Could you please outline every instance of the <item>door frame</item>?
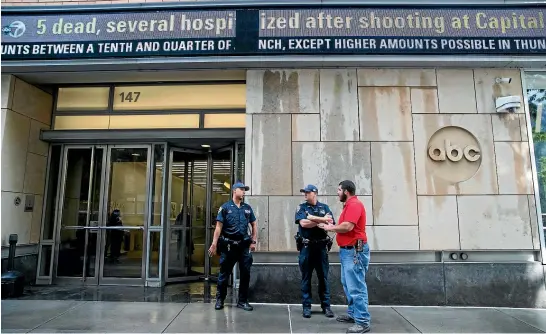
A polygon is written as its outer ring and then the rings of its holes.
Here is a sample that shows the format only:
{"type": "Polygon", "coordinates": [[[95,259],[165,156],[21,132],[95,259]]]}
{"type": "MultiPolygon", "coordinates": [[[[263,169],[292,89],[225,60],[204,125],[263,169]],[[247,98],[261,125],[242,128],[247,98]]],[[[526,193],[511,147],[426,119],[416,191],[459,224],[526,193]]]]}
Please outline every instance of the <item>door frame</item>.
{"type": "MultiPolygon", "coordinates": [[[[168,179],[167,188],[168,186],[167,192],[168,194],[166,203],[167,205],[167,209],[165,213],[166,218],[165,231],[166,248],[165,257],[164,275],[166,283],[183,282],[191,282],[203,280],[203,275],[186,276],[176,277],[168,277],[169,269],[169,259],[171,255],[170,253],[169,244],[170,237],[173,230],[186,230],[186,234],[189,227],[176,228],[172,229],[170,218],[171,216],[171,208],[170,204],[172,197],[172,169],[174,154],[176,152],[194,154],[206,157],[207,161],[207,171],[209,167],[208,157],[209,153],[206,151],[169,146],[168,157],[168,166],[169,164],[167,179],[168,179]]],[[[186,207],[188,198],[187,193],[190,189],[187,189],[187,183],[185,181],[183,193],[183,206],[186,207]]],[[[207,266],[205,262],[204,276],[207,274],[207,266]]],[[[204,205],[208,206],[208,200],[206,200],[204,205]]],[[[207,189],[210,187],[207,179],[207,189]]],[[[206,238],[206,226],[205,228],[205,240],[206,238]]],[[[186,238],[183,239],[185,245],[186,238]]],[[[192,195],[189,199],[193,200],[192,195]]],[[[185,169],[185,174],[187,173],[187,169],[185,169]]],[[[207,257],[205,253],[205,261],[207,257]]],[[[192,175],[193,173],[193,167],[192,169],[192,175]]]]}
{"type": "MultiPolygon", "coordinates": [[[[205,238],[204,257],[205,261],[204,266],[204,274],[202,275],[168,278],[169,262],[170,253],[167,245],[166,249],[164,276],[167,283],[177,282],[206,281],[217,281],[217,276],[211,274],[211,259],[208,255],[208,249],[211,243],[214,229],[212,215],[212,196],[213,190],[212,186],[213,172],[213,154],[230,151],[230,181],[234,182],[236,167],[234,166],[235,152],[237,148],[238,141],[234,141],[233,143],[216,149],[207,148],[202,150],[183,148],[171,146],[169,148],[168,198],[167,203],[170,203],[172,196],[172,165],[174,152],[187,153],[205,156],[207,161],[206,191],[205,210],[205,238]]],[[[166,234],[166,240],[169,240],[172,229],[171,228],[170,219],[167,219],[166,234]]],[[[171,213],[170,204],[165,216],[170,217],[171,213]]],[[[183,202],[185,206],[187,199],[184,195],[183,202]]],[[[183,191],[187,195],[186,190],[183,191]]]]}
{"type": "Polygon", "coordinates": [[[148,254],[148,227],[151,219],[150,215],[149,200],[148,200],[151,195],[151,178],[153,174],[151,170],[153,158],[152,144],[113,144],[107,146],[107,153],[105,169],[106,174],[103,182],[104,190],[102,198],[102,224],[100,228],[101,241],[100,246],[101,253],[99,267],[99,280],[98,285],[129,285],[143,286],[146,281],[146,273],[148,254]],[[119,148],[143,148],[147,150],[146,172],[145,183],[146,186],[145,191],[146,197],[144,201],[144,221],[142,226],[124,226],[120,228],[114,227],[109,227],[105,226],[108,219],[108,205],[110,198],[109,187],[112,175],[111,164],[112,149],[117,149],[119,148]],[[142,230],[142,236],[141,273],[141,278],[111,277],[104,277],[104,256],[106,241],[106,234],[107,230],[142,230]]]}
{"type": "MultiPolygon", "coordinates": [[[[53,269],[51,273],[53,281],[62,284],[70,284],[99,285],[99,261],[101,254],[101,248],[97,245],[95,252],[95,270],[93,278],[87,278],[85,269],[88,256],[88,251],[89,233],[97,229],[97,243],[101,239],[100,230],[102,215],[99,216],[98,227],[90,227],[90,209],[92,192],[94,177],[95,159],[95,155],[97,148],[102,149],[102,163],[100,169],[101,179],[104,180],[104,176],[107,150],[105,145],[64,145],[62,149],[61,158],[61,169],[60,186],[56,203],[57,212],[55,217],[54,238],[55,242],[52,263],[53,269]],[[75,230],[85,230],[84,253],[82,276],[78,277],[72,277],[58,276],[57,273],[59,263],[60,241],[60,235],[62,228],[62,223],[66,190],[66,183],[68,164],[68,151],[79,149],[91,149],[91,158],[89,174],[88,197],[88,201],[86,211],[86,225],[83,227],[77,227],[69,228],[75,230]]],[[[100,185],[100,199],[102,199],[104,187],[104,181],[100,185]]],[[[102,200],[99,201],[99,213],[102,209],[102,200]]]]}
{"type": "Polygon", "coordinates": [[[55,205],[56,209],[54,233],[54,250],[52,254],[52,261],[51,280],[57,284],[79,284],[95,286],[100,285],[131,285],[144,286],[146,279],[146,273],[148,254],[148,227],[150,219],[149,197],[151,189],[150,179],[152,175],[151,170],[151,165],[153,158],[152,144],[127,144],[75,145],[67,144],[62,147],[60,172],[59,189],[55,205]],[[59,260],[60,236],[66,187],[68,160],[68,152],[73,149],[91,149],[92,153],[89,180],[86,227],[73,229],[86,230],[83,269],[82,277],[65,277],[57,275],[59,260]],[[111,178],[111,151],[116,148],[147,148],[147,162],[145,183],[147,197],[144,203],[144,226],[124,226],[120,228],[107,227],[108,212],[107,211],[110,195],[108,191],[111,178]],[[142,242],[143,248],[142,255],[141,278],[104,277],[104,259],[106,239],[106,231],[111,229],[132,230],[142,230],[142,242]],[[98,226],[90,226],[90,199],[94,174],[95,153],[97,148],[103,149],[103,156],[100,173],[101,175],[98,226]],[[93,230],[97,230],[97,245],[95,263],[95,276],[91,279],[86,277],[85,266],[88,254],[87,253],[89,234],[93,230]]]}

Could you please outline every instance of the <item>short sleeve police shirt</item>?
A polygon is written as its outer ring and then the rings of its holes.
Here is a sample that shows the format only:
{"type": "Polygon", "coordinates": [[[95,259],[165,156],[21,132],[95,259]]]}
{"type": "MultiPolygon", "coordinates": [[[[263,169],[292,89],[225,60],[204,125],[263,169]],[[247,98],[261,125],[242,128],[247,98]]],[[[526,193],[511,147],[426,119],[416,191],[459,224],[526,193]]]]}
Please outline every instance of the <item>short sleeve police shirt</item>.
{"type": "Polygon", "coordinates": [[[331,215],[333,220],[333,214],[328,205],[319,202],[314,206],[306,202],[304,202],[298,206],[295,216],[295,223],[299,225],[298,230],[301,236],[308,239],[313,240],[318,240],[323,239],[327,237],[327,233],[322,229],[317,226],[310,228],[303,228],[299,224],[301,219],[306,219],[308,214],[319,217],[323,217],[329,214],[331,215]]]}
{"type": "Polygon", "coordinates": [[[242,202],[239,208],[231,199],[230,201],[223,204],[219,209],[216,220],[222,223],[222,235],[228,238],[236,240],[241,240],[248,236],[248,225],[256,220],[253,210],[250,205],[242,202]]]}

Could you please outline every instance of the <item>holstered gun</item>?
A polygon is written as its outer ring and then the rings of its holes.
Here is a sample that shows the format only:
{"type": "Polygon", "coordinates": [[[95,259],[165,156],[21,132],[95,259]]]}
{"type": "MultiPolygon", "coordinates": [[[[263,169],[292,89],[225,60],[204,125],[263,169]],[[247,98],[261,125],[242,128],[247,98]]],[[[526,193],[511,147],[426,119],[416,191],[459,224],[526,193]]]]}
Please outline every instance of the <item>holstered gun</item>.
{"type": "Polygon", "coordinates": [[[303,238],[299,233],[294,236],[296,242],[297,250],[300,251],[303,247],[303,238]]]}

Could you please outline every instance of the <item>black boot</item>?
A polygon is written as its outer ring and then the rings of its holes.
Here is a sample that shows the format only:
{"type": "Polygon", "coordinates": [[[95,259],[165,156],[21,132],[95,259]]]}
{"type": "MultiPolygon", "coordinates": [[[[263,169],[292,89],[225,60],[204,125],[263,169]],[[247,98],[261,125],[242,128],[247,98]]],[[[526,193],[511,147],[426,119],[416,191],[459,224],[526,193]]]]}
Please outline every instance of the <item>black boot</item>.
{"type": "Polygon", "coordinates": [[[237,308],[241,308],[245,310],[246,311],[252,311],[253,309],[253,307],[247,302],[238,302],[237,304],[237,308]]]}
{"type": "Polygon", "coordinates": [[[335,317],[334,316],[334,314],[330,307],[327,307],[323,308],[323,313],[324,313],[326,317],[331,318],[335,317]]]}
{"type": "Polygon", "coordinates": [[[311,309],[309,308],[303,308],[303,314],[302,314],[304,318],[311,318],[311,309]]]}
{"type": "Polygon", "coordinates": [[[221,298],[217,298],[216,300],[215,309],[218,310],[219,310],[223,309],[224,305],[224,303],[222,299],[221,298]]]}

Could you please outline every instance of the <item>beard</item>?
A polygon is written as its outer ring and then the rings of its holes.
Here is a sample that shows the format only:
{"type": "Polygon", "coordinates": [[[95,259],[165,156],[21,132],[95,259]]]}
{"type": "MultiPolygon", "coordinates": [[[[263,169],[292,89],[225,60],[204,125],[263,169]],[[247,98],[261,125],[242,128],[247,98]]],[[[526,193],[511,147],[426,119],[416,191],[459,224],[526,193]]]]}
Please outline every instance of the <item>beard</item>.
{"type": "Polygon", "coordinates": [[[343,194],[339,195],[339,199],[341,203],[342,201],[342,203],[346,202],[347,198],[347,195],[346,194],[343,194]]]}

